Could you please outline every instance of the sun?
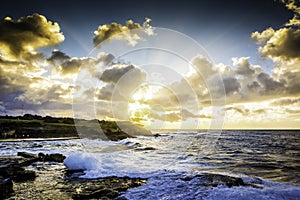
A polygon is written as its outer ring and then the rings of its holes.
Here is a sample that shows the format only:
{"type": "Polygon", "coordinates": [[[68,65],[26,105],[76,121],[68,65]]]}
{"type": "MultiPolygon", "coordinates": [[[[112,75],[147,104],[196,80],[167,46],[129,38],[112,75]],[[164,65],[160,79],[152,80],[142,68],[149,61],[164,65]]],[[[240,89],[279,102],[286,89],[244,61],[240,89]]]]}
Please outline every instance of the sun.
{"type": "Polygon", "coordinates": [[[154,90],[153,86],[149,85],[142,85],[141,87],[137,88],[129,100],[128,105],[128,114],[132,122],[144,125],[145,126],[149,125],[150,121],[151,121],[150,117],[151,111],[151,99],[153,98],[155,90],[154,90]]]}

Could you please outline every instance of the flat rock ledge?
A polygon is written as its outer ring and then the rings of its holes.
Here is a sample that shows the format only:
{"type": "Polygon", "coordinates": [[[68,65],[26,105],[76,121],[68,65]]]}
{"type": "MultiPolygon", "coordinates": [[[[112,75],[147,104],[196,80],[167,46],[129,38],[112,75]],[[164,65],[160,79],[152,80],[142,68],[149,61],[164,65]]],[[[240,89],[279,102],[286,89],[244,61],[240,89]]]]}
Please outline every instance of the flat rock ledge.
{"type": "Polygon", "coordinates": [[[18,152],[17,156],[4,156],[0,157],[0,199],[4,199],[7,198],[13,194],[13,182],[18,182],[33,181],[37,176],[35,171],[25,169],[25,167],[30,165],[35,162],[41,161],[43,162],[47,161],[52,162],[63,162],[65,156],[61,154],[46,154],[41,153],[37,154],[38,155],[25,152],[18,152]]]}

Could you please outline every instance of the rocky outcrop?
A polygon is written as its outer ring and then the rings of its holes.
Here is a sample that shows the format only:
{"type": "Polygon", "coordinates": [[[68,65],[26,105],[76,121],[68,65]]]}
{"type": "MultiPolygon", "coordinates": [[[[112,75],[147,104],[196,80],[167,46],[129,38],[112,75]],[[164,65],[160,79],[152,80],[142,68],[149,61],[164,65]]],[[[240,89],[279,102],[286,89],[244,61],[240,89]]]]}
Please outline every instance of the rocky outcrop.
{"type": "Polygon", "coordinates": [[[9,197],[13,192],[13,182],[17,182],[34,181],[37,176],[35,171],[31,170],[28,170],[23,167],[33,164],[32,163],[40,161],[41,162],[58,162],[62,163],[65,158],[65,156],[61,154],[55,153],[57,154],[42,154],[44,153],[34,154],[26,152],[18,152],[16,157],[9,156],[5,157],[0,157],[0,200],[9,197]]]}
{"type": "Polygon", "coordinates": [[[36,176],[35,172],[30,170],[26,170],[19,164],[19,160],[23,160],[19,157],[1,157],[0,160],[0,199],[3,199],[9,197],[13,192],[13,183],[12,181],[16,182],[20,182],[25,181],[34,180],[36,176]]]}
{"type": "Polygon", "coordinates": [[[70,178],[65,185],[67,187],[63,189],[71,195],[73,199],[114,199],[120,195],[122,191],[123,192],[130,188],[141,186],[142,184],[146,183],[146,179],[139,178],[119,177],[111,176],[113,177],[109,177],[89,180],[83,179],[74,178],[74,177],[70,178]]]}
{"type": "Polygon", "coordinates": [[[222,174],[208,173],[203,173],[195,176],[187,176],[183,178],[182,179],[182,180],[187,181],[195,181],[197,182],[199,186],[214,187],[216,187],[222,185],[229,187],[240,186],[248,186],[256,188],[262,188],[262,186],[255,183],[245,183],[242,178],[238,177],[231,176],[222,174]]]}
{"type": "Polygon", "coordinates": [[[13,190],[13,184],[11,179],[9,178],[1,178],[0,176],[0,199],[4,199],[9,197],[10,196],[11,196],[14,191],[13,190]]]}
{"type": "Polygon", "coordinates": [[[33,180],[36,176],[35,172],[34,171],[26,170],[23,167],[20,163],[24,162],[23,161],[23,159],[16,157],[1,157],[0,160],[0,176],[2,177],[2,181],[3,180],[8,178],[14,181],[22,181],[33,180]]]}
{"type": "Polygon", "coordinates": [[[31,181],[35,179],[37,175],[36,175],[35,171],[29,170],[18,170],[14,172],[12,178],[13,181],[18,182],[31,181]]]}
{"type": "Polygon", "coordinates": [[[48,161],[49,162],[57,162],[62,163],[66,157],[66,156],[63,155],[58,153],[51,154],[47,154],[39,153],[38,156],[39,160],[44,162],[48,161]]]}
{"type": "Polygon", "coordinates": [[[65,158],[65,156],[61,154],[45,154],[41,153],[37,154],[33,154],[28,152],[19,152],[17,156],[12,156],[0,157],[0,199],[10,198],[17,199],[22,196],[25,191],[27,196],[27,197],[39,199],[45,194],[57,195],[63,195],[64,199],[116,199],[123,192],[130,188],[137,187],[147,182],[146,179],[125,177],[109,177],[94,179],[85,179],[79,178],[83,173],[83,171],[70,171],[65,169],[61,169],[58,171],[44,170],[41,174],[40,169],[35,166],[42,166],[46,168],[50,165],[62,165],[61,163],[65,158]],[[49,185],[45,184],[46,187],[41,186],[41,180],[49,180],[49,185]],[[51,187],[55,192],[48,191],[50,184],[56,188],[51,187]],[[25,186],[24,191],[20,191],[20,185],[25,186]],[[33,164],[29,170],[23,167],[30,165],[33,164]],[[42,190],[45,190],[42,195],[37,192],[42,190]],[[56,194],[57,190],[59,194],[56,194]]]}

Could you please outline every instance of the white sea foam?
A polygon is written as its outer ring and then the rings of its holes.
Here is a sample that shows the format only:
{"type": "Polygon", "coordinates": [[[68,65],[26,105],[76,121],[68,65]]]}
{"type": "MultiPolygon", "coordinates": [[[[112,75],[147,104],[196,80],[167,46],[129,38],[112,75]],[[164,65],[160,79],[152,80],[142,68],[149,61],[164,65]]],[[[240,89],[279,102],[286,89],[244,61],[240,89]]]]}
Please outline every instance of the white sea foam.
{"type": "Polygon", "coordinates": [[[98,168],[99,167],[99,163],[98,160],[91,155],[86,153],[80,152],[75,152],[70,155],[64,160],[64,164],[68,169],[73,170],[93,170],[98,168]]]}
{"type": "MultiPolygon", "coordinates": [[[[149,179],[147,183],[137,188],[130,189],[121,196],[127,199],[137,200],[140,199],[150,200],[167,199],[181,199],[190,200],[194,199],[221,200],[233,200],[237,199],[246,200],[261,199],[265,200],[274,199],[281,199],[292,200],[299,199],[300,195],[300,187],[289,185],[272,182],[273,187],[266,186],[262,189],[250,187],[237,187],[237,186],[229,188],[225,186],[209,187],[199,185],[199,181],[184,181],[180,178],[182,178],[183,174],[166,173],[149,179]]],[[[264,183],[263,184],[268,185],[271,183],[264,183]]]]}

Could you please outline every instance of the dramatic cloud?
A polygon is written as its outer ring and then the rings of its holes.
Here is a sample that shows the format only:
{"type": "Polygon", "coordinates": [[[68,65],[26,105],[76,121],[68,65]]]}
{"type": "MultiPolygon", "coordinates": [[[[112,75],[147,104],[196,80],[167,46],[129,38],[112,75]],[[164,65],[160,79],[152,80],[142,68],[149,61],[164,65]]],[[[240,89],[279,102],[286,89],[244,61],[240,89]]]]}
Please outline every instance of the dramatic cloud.
{"type": "Polygon", "coordinates": [[[89,71],[91,75],[95,78],[100,76],[103,69],[109,65],[114,58],[114,56],[110,54],[104,53],[100,53],[96,58],[90,57],[80,57],[82,58],[72,57],[68,56],[67,54],[58,50],[54,50],[51,56],[47,59],[48,63],[52,66],[54,71],[60,73],[58,74],[63,76],[67,75],[71,75],[76,74],[81,70],[85,69],[89,71]]]}
{"type": "Polygon", "coordinates": [[[239,81],[235,78],[224,78],[223,81],[224,86],[226,94],[228,94],[232,93],[237,92],[239,91],[240,85],[239,81]]]}
{"type": "Polygon", "coordinates": [[[280,94],[278,93],[282,92],[283,86],[283,84],[274,80],[274,79],[267,74],[265,73],[260,73],[257,77],[257,78],[259,82],[263,87],[264,88],[263,92],[266,94],[268,94],[272,92],[275,92],[275,94],[280,94]]]}
{"type": "Polygon", "coordinates": [[[62,63],[70,59],[70,58],[71,57],[66,54],[58,50],[54,50],[53,49],[52,54],[47,60],[49,62],[55,65],[61,64],[62,63]]]}
{"type": "Polygon", "coordinates": [[[249,113],[249,109],[246,109],[238,107],[228,107],[224,109],[227,111],[232,110],[241,114],[245,116],[247,116],[249,113]]]}
{"type": "Polygon", "coordinates": [[[213,67],[213,64],[206,58],[200,55],[193,58],[192,63],[192,65],[199,75],[203,76],[201,77],[206,79],[208,78],[216,73],[216,71],[213,67]]]}
{"type": "Polygon", "coordinates": [[[182,109],[181,112],[182,119],[185,120],[191,118],[197,118],[201,116],[198,115],[193,113],[188,110],[184,109],[182,109]]]}
{"type": "Polygon", "coordinates": [[[114,100],[122,101],[120,100],[126,101],[125,97],[120,94],[118,90],[118,88],[116,88],[114,83],[107,83],[102,87],[96,90],[95,93],[96,97],[101,100],[111,101],[112,99],[113,94],[114,96],[114,100]]]}
{"type": "Polygon", "coordinates": [[[276,31],[275,31],[271,28],[269,28],[261,33],[257,32],[252,33],[251,38],[257,40],[259,45],[260,45],[259,50],[262,54],[264,57],[269,58],[276,60],[283,60],[288,61],[292,59],[299,59],[300,57],[300,29],[288,28],[282,28],[276,31]],[[273,31],[273,34],[268,33],[273,31]]]}
{"type": "MultiPolygon", "coordinates": [[[[50,101],[64,102],[64,96],[70,95],[72,92],[73,88],[72,86],[65,88],[64,88],[60,85],[55,84],[53,85],[47,86],[43,83],[44,87],[43,88],[37,87],[31,87],[27,90],[21,95],[16,98],[20,101],[22,101],[34,104],[41,104],[50,101]]],[[[71,99],[67,99],[68,101],[71,99]]]]}
{"type": "Polygon", "coordinates": [[[300,25],[300,21],[299,17],[300,13],[300,2],[295,0],[281,0],[281,2],[285,4],[288,9],[293,11],[295,13],[292,19],[291,18],[287,24],[286,22],[286,26],[298,26],[300,25]]]}
{"type": "Polygon", "coordinates": [[[114,22],[110,24],[106,24],[98,27],[98,29],[94,32],[95,36],[93,40],[95,46],[99,45],[100,44],[105,41],[112,39],[121,39],[127,41],[129,45],[130,45],[134,46],[137,42],[141,40],[141,38],[140,33],[139,35],[137,31],[130,31],[133,30],[140,30],[145,33],[149,35],[154,35],[153,28],[148,24],[152,21],[148,18],[147,17],[141,26],[139,23],[136,23],[131,20],[126,21],[126,22],[125,26],[122,25],[115,22],[114,22]]]}
{"type": "Polygon", "coordinates": [[[243,57],[241,58],[235,58],[231,59],[233,60],[233,65],[237,66],[238,67],[236,71],[235,72],[239,75],[248,76],[246,77],[252,76],[255,72],[255,71],[251,65],[250,65],[249,61],[249,57],[243,57]]]}
{"type": "Polygon", "coordinates": [[[24,90],[26,86],[25,85],[30,82],[30,79],[22,76],[18,74],[16,74],[12,72],[7,72],[2,69],[0,64],[0,95],[8,95],[12,93],[18,93],[24,90]]]}
{"type": "Polygon", "coordinates": [[[23,57],[27,54],[35,54],[37,49],[41,47],[45,47],[54,46],[64,41],[64,35],[60,32],[60,28],[58,24],[47,20],[44,16],[37,14],[33,14],[32,16],[22,17],[18,20],[14,20],[9,17],[6,18],[0,22],[0,50],[1,54],[8,57],[13,59],[23,57]]]}
{"type": "Polygon", "coordinates": [[[296,104],[296,105],[298,104],[299,106],[300,102],[300,98],[283,98],[285,99],[274,100],[272,103],[272,105],[279,106],[283,106],[296,104]]]}
{"type": "Polygon", "coordinates": [[[257,31],[251,34],[251,38],[257,41],[257,43],[260,47],[259,50],[265,58],[270,58],[276,61],[289,61],[293,59],[298,59],[299,61],[300,55],[300,31],[299,27],[300,23],[299,17],[300,13],[300,5],[299,1],[291,0],[282,0],[288,9],[294,11],[294,16],[286,25],[286,27],[275,30],[271,27],[265,30],[260,33],[257,31]]]}
{"type": "Polygon", "coordinates": [[[179,111],[169,112],[163,113],[152,111],[151,112],[151,118],[158,120],[172,122],[177,122],[182,120],[182,119],[181,115],[179,111]]]}
{"type": "Polygon", "coordinates": [[[85,68],[89,70],[93,70],[97,64],[102,60],[98,59],[90,58],[86,57],[82,57],[84,58],[72,58],[62,63],[60,69],[63,75],[70,74],[74,74],[78,72],[81,68],[85,68]]]}
{"type": "Polygon", "coordinates": [[[133,77],[130,78],[134,79],[137,82],[141,82],[145,79],[146,75],[142,70],[132,65],[116,64],[109,68],[105,69],[100,78],[100,80],[106,82],[110,82],[117,83],[121,77],[123,77],[125,74],[130,72],[133,77]]]}
{"type": "MultiPolygon", "coordinates": [[[[226,96],[227,106],[222,110],[228,114],[232,123],[239,124],[246,116],[249,122],[269,119],[273,119],[279,116],[295,116],[299,113],[300,77],[300,53],[299,7],[295,1],[284,1],[288,9],[293,10],[296,15],[284,27],[277,30],[270,27],[264,31],[252,33],[251,38],[255,40],[263,57],[272,59],[274,65],[272,69],[267,69],[250,61],[250,57],[232,58],[232,64],[226,65],[220,63],[216,65],[206,58],[197,54],[190,62],[189,71],[185,74],[179,74],[178,78],[163,85],[153,86],[145,85],[151,75],[138,66],[124,63],[129,61],[112,62],[115,56],[103,52],[94,57],[72,57],[61,51],[54,49],[49,57],[38,51],[39,48],[54,46],[63,41],[64,37],[58,24],[50,22],[43,16],[36,14],[15,21],[7,16],[0,24],[0,112],[5,112],[9,109],[19,111],[23,104],[26,109],[38,112],[57,113],[64,115],[64,110],[72,111],[72,95],[76,94],[74,105],[78,104],[79,110],[76,116],[90,118],[97,117],[105,119],[113,119],[132,120],[136,122],[155,122],[159,121],[175,123],[199,120],[208,122],[214,119],[212,112],[212,99],[226,96]],[[140,90],[140,94],[133,96],[140,90]]],[[[131,19],[124,25],[115,23],[99,26],[95,33],[94,42],[95,46],[112,39],[123,40],[133,46],[142,39],[143,34],[154,35],[153,29],[149,24],[151,19],[146,19],[143,24],[134,23],[131,19]]]]}
{"type": "Polygon", "coordinates": [[[129,101],[130,96],[135,90],[146,78],[146,73],[142,70],[136,66],[131,65],[119,64],[114,64],[104,70],[99,79],[105,84],[96,90],[96,95],[98,99],[103,100],[110,100],[119,101],[129,101]]]}

